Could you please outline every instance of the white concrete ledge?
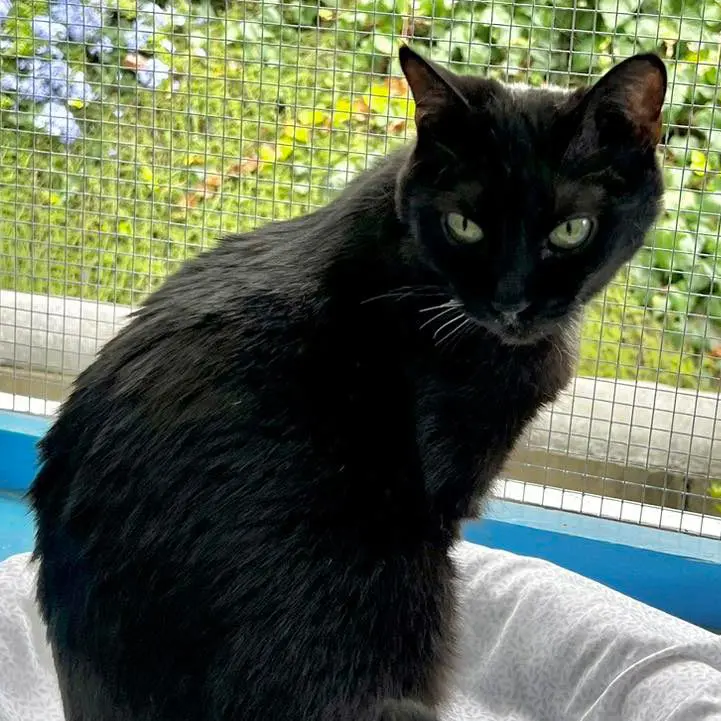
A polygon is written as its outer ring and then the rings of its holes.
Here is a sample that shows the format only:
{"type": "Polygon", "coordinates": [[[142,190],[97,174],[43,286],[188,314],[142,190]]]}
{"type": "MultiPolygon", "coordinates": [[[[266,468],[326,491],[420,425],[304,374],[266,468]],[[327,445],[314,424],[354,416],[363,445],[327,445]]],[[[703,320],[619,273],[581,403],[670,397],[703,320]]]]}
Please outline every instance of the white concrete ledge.
{"type": "Polygon", "coordinates": [[[641,382],[616,381],[607,379],[576,378],[555,404],[541,413],[532,426],[528,438],[529,447],[621,466],[668,472],[690,478],[721,478],[721,438],[719,395],[641,382]]]}
{"type": "MultiPolygon", "coordinates": [[[[664,472],[695,479],[721,479],[721,438],[719,396],[658,385],[597,379],[577,378],[552,407],[543,412],[532,426],[527,436],[527,448],[606,464],[664,472]]],[[[131,309],[123,306],[64,298],[0,291],[0,365],[15,371],[41,371],[60,375],[66,383],[90,363],[99,349],[127,320],[131,309]]]]}
{"type": "Polygon", "coordinates": [[[91,362],[102,345],[114,335],[126,320],[131,309],[123,306],[68,298],[0,291],[0,366],[43,371],[70,377],[74,377],[91,362]]]}

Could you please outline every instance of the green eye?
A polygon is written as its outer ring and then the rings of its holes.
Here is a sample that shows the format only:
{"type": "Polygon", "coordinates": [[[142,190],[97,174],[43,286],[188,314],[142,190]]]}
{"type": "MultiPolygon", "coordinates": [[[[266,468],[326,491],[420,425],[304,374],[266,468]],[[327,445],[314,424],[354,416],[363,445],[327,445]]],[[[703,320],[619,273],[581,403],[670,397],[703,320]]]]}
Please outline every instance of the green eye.
{"type": "Polygon", "coordinates": [[[588,239],[594,227],[593,221],[587,217],[578,217],[565,221],[552,230],[549,236],[550,242],[559,249],[571,249],[578,246],[588,239]]]}
{"type": "Polygon", "coordinates": [[[482,240],[484,236],[483,232],[478,225],[463,215],[456,213],[450,213],[446,215],[445,222],[449,232],[455,241],[460,244],[473,244],[482,240]]]}

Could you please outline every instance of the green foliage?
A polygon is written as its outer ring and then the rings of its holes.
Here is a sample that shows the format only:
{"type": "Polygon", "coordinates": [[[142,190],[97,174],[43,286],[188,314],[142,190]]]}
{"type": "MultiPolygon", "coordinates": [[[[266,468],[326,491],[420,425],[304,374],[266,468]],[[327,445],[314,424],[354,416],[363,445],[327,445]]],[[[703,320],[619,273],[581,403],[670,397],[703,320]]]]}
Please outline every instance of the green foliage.
{"type": "Polygon", "coordinates": [[[625,288],[620,282],[611,286],[602,297],[590,305],[587,311],[582,333],[579,373],[584,376],[618,378],[657,383],[680,387],[716,390],[718,386],[713,365],[701,355],[672,343],[661,325],[643,309],[629,301],[625,288]]]}
{"type": "Polygon", "coordinates": [[[22,2],[12,7],[11,13],[5,21],[2,28],[2,37],[4,41],[0,47],[0,60],[2,60],[2,69],[13,68],[15,59],[32,57],[37,47],[47,44],[36,40],[33,36],[32,22],[33,12],[43,12],[48,7],[44,2],[41,6],[38,2],[22,2]]]}
{"type": "MultiPolygon", "coordinates": [[[[709,488],[709,492],[712,498],[721,499],[721,483],[717,482],[712,482],[709,488]]],[[[716,504],[716,511],[721,514],[721,503],[716,504]]]]}

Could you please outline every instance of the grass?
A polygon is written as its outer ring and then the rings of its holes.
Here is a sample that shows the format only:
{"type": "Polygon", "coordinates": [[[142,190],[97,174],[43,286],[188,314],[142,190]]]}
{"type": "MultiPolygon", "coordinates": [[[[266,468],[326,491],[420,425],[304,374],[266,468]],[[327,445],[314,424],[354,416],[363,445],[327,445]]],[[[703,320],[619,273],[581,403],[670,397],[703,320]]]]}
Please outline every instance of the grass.
{"type": "Polygon", "coordinates": [[[351,90],[347,76],[341,79],[324,69],[332,65],[332,39],[325,35],[313,46],[283,48],[275,67],[247,60],[248,47],[213,38],[215,29],[208,24],[205,48],[209,59],[190,58],[186,48],[179,47],[189,69],[176,91],[146,91],[135,86],[130,76],[106,94],[104,103],[85,109],[86,138],[70,149],[30,131],[6,126],[0,130],[0,267],[3,285],[21,290],[69,295],[123,303],[134,302],[154,287],[178,262],[221,235],[276,218],[304,212],[323,203],[331,189],[346,183],[347,173],[361,168],[370,155],[384,153],[387,138],[371,132],[357,134],[341,121],[329,130],[318,127],[330,118],[335,97],[351,90]]]}
{"type": "Polygon", "coordinates": [[[680,387],[714,391],[719,390],[714,365],[705,357],[694,352],[690,347],[678,346],[663,329],[662,325],[641,308],[629,302],[624,286],[619,282],[611,286],[603,297],[592,303],[587,310],[581,334],[582,341],[580,353],[579,374],[584,376],[612,378],[659,383],[680,387]]]}
{"type": "MultiPolygon", "coordinates": [[[[174,37],[176,52],[163,58],[173,69],[176,80],[155,91],[139,88],[131,71],[109,66],[87,73],[104,99],[77,112],[85,127],[85,139],[68,148],[29,129],[23,119],[5,110],[0,128],[0,287],[121,303],[136,303],[187,257],[212,244],[217,237],[275,219],[304,213],[323,203],[371,158],[384,154],[408,136],[412,108],[401,84],[358,69],[358,53],[337,51],[338,34],[331,31],[278,29],[271,42],[260,42],[264,27],[247,21],[239,12],[228,21],[213,17],[174,37]]],[[[690,387],[717,388],[715,365],[681,344],[670,342],[660,323],[635,305],[619,284],[589,309],[583,332],[581,374],[651,380],[690,387]]]]}

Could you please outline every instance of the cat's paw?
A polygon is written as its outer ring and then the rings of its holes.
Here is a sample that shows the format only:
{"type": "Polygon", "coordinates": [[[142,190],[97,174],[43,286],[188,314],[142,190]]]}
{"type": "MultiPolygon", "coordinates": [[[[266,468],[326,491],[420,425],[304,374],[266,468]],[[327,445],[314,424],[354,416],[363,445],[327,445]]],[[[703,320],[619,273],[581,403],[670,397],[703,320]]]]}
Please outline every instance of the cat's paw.
{"type": "Polygon", "coordinates": [[[438,716],[431,710],[427,707],[414,701],[408,701],[391,700],[383,703],[376,721],[438,721],[438,716]]]}

